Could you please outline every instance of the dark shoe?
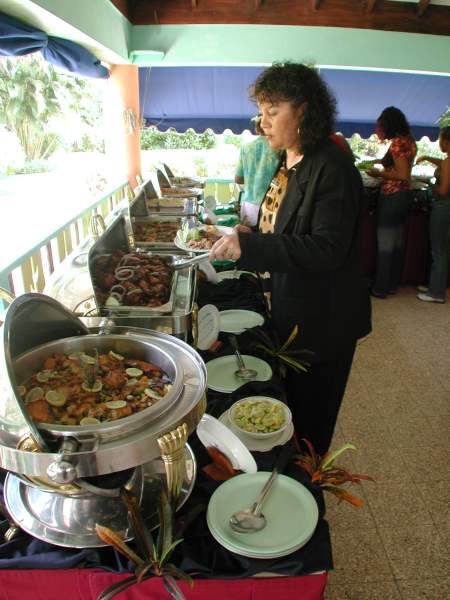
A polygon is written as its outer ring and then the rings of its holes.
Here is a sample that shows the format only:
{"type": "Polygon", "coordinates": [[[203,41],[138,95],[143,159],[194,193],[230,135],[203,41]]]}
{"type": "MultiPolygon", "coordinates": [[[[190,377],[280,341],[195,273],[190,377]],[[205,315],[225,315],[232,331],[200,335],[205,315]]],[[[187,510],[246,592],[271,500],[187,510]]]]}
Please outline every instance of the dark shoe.
{"type": "Polygon", "coordinates": [[[371,288],[369,291],[371,296],[372,296],[379,299],[385,299],[387,298],[387,294],[382,293],[375,290],[371,288]]]}

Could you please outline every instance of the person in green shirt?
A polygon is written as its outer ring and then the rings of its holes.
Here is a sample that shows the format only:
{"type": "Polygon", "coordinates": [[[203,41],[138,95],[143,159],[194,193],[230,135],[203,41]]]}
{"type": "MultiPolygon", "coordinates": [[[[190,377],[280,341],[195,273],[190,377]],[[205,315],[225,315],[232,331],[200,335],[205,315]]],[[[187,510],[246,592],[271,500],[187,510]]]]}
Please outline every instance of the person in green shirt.
{"type": "Polygon", "coordinates": [[[244,185],[244,191],[241,203],[241,222],[246,225],[253,226],[256,224],[260,206],[270,185],[272,178],[278,167],[280,159],[279,153],[271,148],[268,143],[259,124],[260,118],[256,116],[255,123],[255,130],[258,136],[255,140],[241,147],[238,164],[236,169],[235,178],[236,183],[244,185]]]}

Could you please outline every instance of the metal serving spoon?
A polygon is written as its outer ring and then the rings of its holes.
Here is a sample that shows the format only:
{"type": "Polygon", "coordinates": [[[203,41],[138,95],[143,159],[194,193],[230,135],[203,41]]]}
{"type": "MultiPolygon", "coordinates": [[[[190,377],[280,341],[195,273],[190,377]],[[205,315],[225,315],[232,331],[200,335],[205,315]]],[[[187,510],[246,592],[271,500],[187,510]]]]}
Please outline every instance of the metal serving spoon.
{"type": "Polygon", "coordinates": [[[238,365],[238,369],[233,374],[238,378],[244,380],[250,380],[255,378],[258,374],[256,370],[247,368],[246,367],[244,362],[242,356],[239,351],[236,338],[233,334],[229,338],[230,343],[233,348],[234,349],[238,365]]]}
{"type": "Polygon", "coordinates": [[[231,529],[238,533],[254,533],[263,529],[267,523],[265,516],[261,513],[263,504],[269,493],[278,475],[286,465],[292,455],[293,451],[291,444],[287,443],[282,449],[277,459],[273,470],[270,476],[266,482],[252,506],[238,511],[232,515],[229,521],[231,529]]]}

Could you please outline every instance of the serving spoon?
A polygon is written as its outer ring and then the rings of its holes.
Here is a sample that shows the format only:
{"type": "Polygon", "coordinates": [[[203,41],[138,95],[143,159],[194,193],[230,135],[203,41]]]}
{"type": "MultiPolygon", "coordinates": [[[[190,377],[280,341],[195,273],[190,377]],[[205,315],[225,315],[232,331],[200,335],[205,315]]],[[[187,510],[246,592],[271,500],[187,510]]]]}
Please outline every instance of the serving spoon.
{"type": "Polygon", "coordinates": [[[265,528],[267,521],[265,517],[262,513],[262,506],[270,491],[278,475],[284,468],[292,455],[293,451],[292,445],[289,443],[284,445],[276,461],[273,471],[264,485],[252,506],[238,511],[231,516],[229,522],[231,529],[238,533],[255,533],[265,528]]]}
{"type": "Polygon", "coordinates": [[[250,380],[255,378],[258,374],[256,370],[252,369],[246,367],[244,362],[242,356],[239,351],[236,338],[233,334],[229,338],[230,343],[235,352],[236,357],[238,365],[238,369],[233,373],[237,378],[243,380],[250,380]]]}

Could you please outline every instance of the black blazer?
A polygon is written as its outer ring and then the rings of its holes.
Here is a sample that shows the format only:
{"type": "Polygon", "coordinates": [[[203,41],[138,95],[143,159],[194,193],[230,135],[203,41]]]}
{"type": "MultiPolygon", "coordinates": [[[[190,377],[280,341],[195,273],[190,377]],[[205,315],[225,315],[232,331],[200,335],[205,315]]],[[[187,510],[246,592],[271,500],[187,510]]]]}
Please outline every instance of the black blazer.
{"type": "Polygon", "coordinates": [[[353,342],[371,331],[371,310],[368,290],[362,274],[360,250],[361,222],[363,190],[361,178],[350,157],[331,140],[327,140],[313,151],[307,153],[291,175],[286,193],[277,215],[274,234],[238,233],[242,253],[238,268],[271,272],[272,308],[272,320],[281,342],[287,338],[296,323],[299,328],[299,335],[294,346],[314,351],[318,361],[333,360],[353,342]]]}

